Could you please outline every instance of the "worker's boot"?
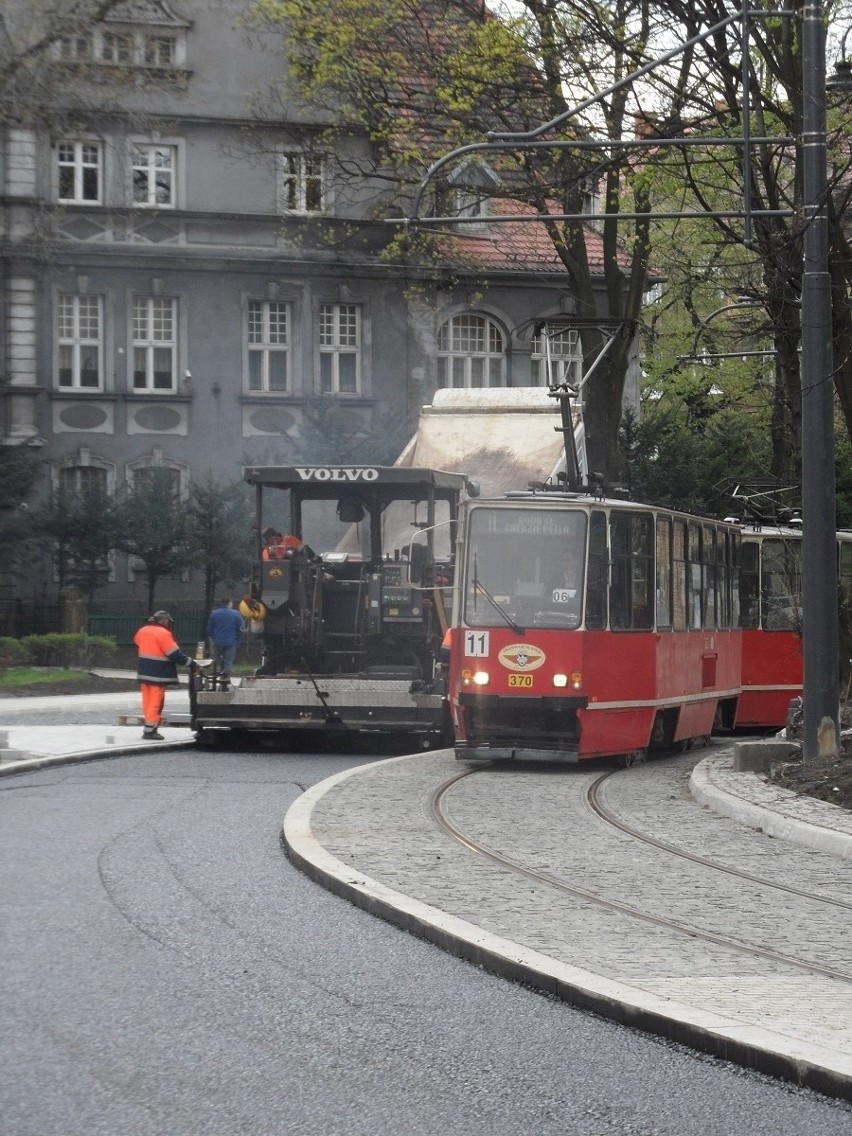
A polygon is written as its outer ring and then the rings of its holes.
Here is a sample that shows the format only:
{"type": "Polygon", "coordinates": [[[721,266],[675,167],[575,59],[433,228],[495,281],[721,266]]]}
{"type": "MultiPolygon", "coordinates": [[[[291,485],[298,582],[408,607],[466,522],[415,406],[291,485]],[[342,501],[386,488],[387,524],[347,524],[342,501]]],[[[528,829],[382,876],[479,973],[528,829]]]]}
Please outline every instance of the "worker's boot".
{"type": "Polygon", "coordinates": [[[161,734],[156,726],[152,727],[145,726],[143,730],[143,739],[150,740],[164,740],[164,736],[161,734]]]}

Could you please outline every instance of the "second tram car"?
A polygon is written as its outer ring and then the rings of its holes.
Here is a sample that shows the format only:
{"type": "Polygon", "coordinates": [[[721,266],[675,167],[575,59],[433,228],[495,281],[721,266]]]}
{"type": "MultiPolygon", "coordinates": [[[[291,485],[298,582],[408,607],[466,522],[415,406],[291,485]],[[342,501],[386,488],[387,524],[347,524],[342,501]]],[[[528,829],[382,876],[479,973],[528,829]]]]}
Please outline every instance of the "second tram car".
{"type": "MultiPolygon", "coordinates": [[[[762,524],[751,528],[743,528],[741,569],[742,689],[738,700],[735,727],[742,730],[780,729],[787,720],[791,700],[802,694],[803,678],[801,574],[802,568],[802,528],[762,524]]],[[[837,532],[838,577],[840,596],[848,602],[852,597],[852,532],[837,532]]]]}
{"type": "Polygon", "coordinates": [[[510,759],[577,761],[621,754],[627,765],[643,758],[651,746],[667,747],[709,737],[715,725],[734,726],[741,682],[739,612],[741,528],[665,509],[548,488],[515,493],[499,499],[467,501],[463,507],[452,634],[449,692],[457,758],[468,761],[510,759]]]}

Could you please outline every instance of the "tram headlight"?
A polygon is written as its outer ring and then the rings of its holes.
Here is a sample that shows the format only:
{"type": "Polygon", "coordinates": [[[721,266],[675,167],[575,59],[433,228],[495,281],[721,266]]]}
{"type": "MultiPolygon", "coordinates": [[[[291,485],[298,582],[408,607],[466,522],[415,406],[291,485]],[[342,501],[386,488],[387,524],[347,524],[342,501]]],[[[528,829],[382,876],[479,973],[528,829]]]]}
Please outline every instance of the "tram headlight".
{"type": "Polygon", "coordinates": [[[473,683],[478,686],[484,686],[488,685],[490,678],[488,672],[482,671],[476,671],[473,675],[473,683]]]}
{"type": "Polygon", "coordinates": [[[581,672],[574,671],[570,676],[570,684],[573,689],[577,690],[581,689],[583,680],[581,672]]]}
{"type": "Polygon", "coordinates": [[[557,673],[552,676],[552,683],[555,688],[565,688],[568,683],[568,678],[567,674],[557,673]]]}

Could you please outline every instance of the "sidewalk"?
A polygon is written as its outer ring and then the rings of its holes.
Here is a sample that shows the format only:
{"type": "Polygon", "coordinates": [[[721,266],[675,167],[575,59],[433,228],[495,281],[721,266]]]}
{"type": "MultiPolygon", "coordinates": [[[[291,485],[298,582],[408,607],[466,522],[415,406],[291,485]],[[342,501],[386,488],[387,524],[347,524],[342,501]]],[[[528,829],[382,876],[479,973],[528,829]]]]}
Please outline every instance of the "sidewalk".
{"type": "Polygon", "coordinates": [[[765,785],[760,774],[732,772],[732,749],[701,760],[690,780],[676,758],[630,769],[606,785],[607,805],[668,847],[655,849],[603,825],[586,803],[585,792],[602,771],[571,770],[556,775],[529,768],[485,768],[453,786],[448,801],[453,825],[491,852],[546,873],[546,881],[531,880],[457,842],[436,826],[430,810],[436,789],[465,768],[447,751],[394,759],[347,771],[308,790],[284,816],[284,836],[291,858],[311,877],[351,902],[485,968],[615,1020],[844,1099],[852,1099],[852,827],[845,811],[765,785]],[[670,847],[722,862],[721,871],[684,860],[674,869],[670,847]],[[728,942],[743,936],[770,955],[753,955],[728,942]],[[671,916],[700,932],[673,931],[663,924],[671,916]],[[547,884],[564,880],[581,894],[567,896],[547,884]],[[784,841],[766,835],[780,825],[784,841]]]}
{"type": "MultiPolygon", "coordinates": [[[[185,680],[179,693],[174,691],[167,699],[161,731],[165,739],[159,742],[143,740],[138,692],[70,695],[60,698],[50,695],[0,699],[0,776],[48,765],[135,752],[139,750],[158,750],[187,747],[195,745],[194,734],[188,729],[189,717],[185,680]],[[47,721],[59,703],[65,712],[76,709],[97,710],[98,724],[14,725],[15,718],[29,718],[42,712],[47,721]]],[[[135,672],[97,670],[93,672],[102,677],[135,679],[135,672]]]]}
{"type": "MultiPolygon", "coordinates": [[[[447,800],[453,824],[485,847],[588,890],[585,898],[559,894],[461,846],[434,823],[431,801],[437,788],[466,769],[448,750],[394,758],[352,768],[309,789],[289,808],[282,825],[289,856],[307,874],[347,900],[474,963],[604,1016],[838,1097],[852,1101],[852,813],[768,785],[760,774],[733,772],[732,750],[717,750],[689,770],[689,758],[672,758],[627,770],[605,784],[606,806],[642,831],[653,832],[665,847],[652,849],[602,824],[589,808],[584,793],[601,772],[576,766],[546,773],[531,767],[483,768],[454,785],[447,800]],[[720,872],[689,864],[672,871],[670,847],[721,862],[720,872]],[[744,930],[775,956],[759,958],[727,944],[744,930]],[[664,928],[661,917],[675,914],[717,941],[664,928]],[[598,895],[628,901],[633,914],[596,901],[598,895]],[[787,960],[802,957],[810,970],[787,960]]],[[[144,742],[135,726],[8,726],[0,713],[0,776],[86,758],[194,746],[194,737],[186,728],[165,726],[163,742],[144,742]]]]}

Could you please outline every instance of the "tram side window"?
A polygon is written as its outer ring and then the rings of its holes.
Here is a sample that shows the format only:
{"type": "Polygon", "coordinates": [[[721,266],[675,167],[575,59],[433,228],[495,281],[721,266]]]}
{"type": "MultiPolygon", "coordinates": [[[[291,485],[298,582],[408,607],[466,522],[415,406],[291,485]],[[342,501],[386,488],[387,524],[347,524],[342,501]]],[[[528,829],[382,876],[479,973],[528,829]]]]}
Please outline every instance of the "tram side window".
{"type": "Polygon", "coordinates": [[[606,514],[600,511],[593,511],[590,518],[589,541],[589,553],[585,621],[587,628],[600,629],[606,626],[607,613],[606,606],[608,571],[607,522],[606,514]]]}
{"type": "Polygon", "coordinates": [[[635,514],[613,513],[610,518],[613,567],[610,594],[611,628],[620,630],[635,629],[650,629],[653,625],[654,566],[653,561],[654,538],[653,517],[649,514],[635,514]]]}
{"type": "Polygon", "coordinates": [[[742,544],[742,559],[740,575],[740,626],[744,628],[757,628],[759,624],[759,542],[755,540],[745,540],[742,544]]]}
{"type": "Polygon", "coordinates": [[[688,568],[686,551],[687,543],[687,535],[686,522],[675,518],[673,526],[672,556],[673,560],[673,626],[675,630],[683,630],[687,628],[688,602],[688,568]]]}
{"type": "Polygon", "coordinates": [[[729,627],[733,625],[730,619],[730,555],[730,543],[733,539],[732,534],[726,532],[720,528],[716,535],[716,627],[729,627]]]}
{"type": "Polygon", "coordinates": [[[687,549],[689,576],[689,589],[688,598],[689,604],[688,627],[692,629],[700,629],[702,625],[702,563],[701,532],[700,525],[693,523],[688,524],[688,542],[687,549]]]}
{"type": "Polygon", "coordinates": [[[716,608],[718,587],[717,568],[716,530],[711,525],[703,525],[702,530],[702,570],[701,575],[703,592],[702,601],[702,626],[706,628],[713,628],[717,626],[717,612],[716,608]]]}
{"type": "Polygon", "coordinates": [[[656,575],[656,623],[659,628],[670,628],[672,624],[672,522],[670,517],[658,516],[657,521],[656,575]]]}
{"type": "Polygon", "coordinates": [[[801,626],[801,542],[789,543],[782,540],[766,539],[762,546],[762,625],[765,630],[799,630],[801,626]]]}
{"type": "Polygon", "coordinates": [[[742,549],[741,538],[738,532],[729,533],[729,545],[730,551],[729,562],[729,593],[731,606],[729,626],[735,628],[740,626],[740,578],[742,549]]]}

